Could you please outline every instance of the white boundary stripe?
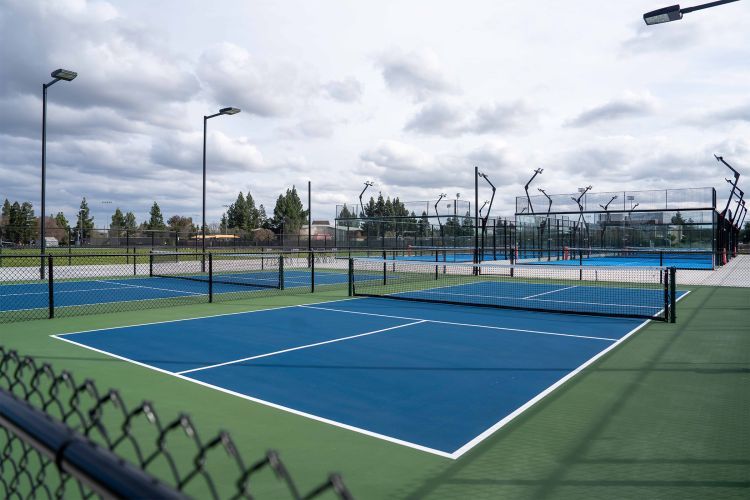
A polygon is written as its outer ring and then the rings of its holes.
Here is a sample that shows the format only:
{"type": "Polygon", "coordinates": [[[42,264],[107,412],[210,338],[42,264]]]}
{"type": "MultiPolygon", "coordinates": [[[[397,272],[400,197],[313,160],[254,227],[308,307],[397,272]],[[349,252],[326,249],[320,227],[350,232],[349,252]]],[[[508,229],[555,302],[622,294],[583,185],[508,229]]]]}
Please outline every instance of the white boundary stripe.
{"type": "Polygon", "coordinates": [[[115,281],[101,280],[95,280],[93,281],[104,283],[120,285],[120,286],[128,288],[139,288],[153,290],[187,294],[196,295],[205,295],[205,293],[196,292],[156,287],[141,285],[137,285],[115,281]]]}
{"type": "MultiPolygon", "coordinates": [[[[538,402],[590,365],[622,343],[638,331],[648,324],[650,320],[645,320],[638,326],[609,346],[597,354],[563,377],[510,414],[502,419],[451,454],[451,458],[457,459],[487,438],[519,415],[538,402]]],[[[677,299],[678,301],[691,292],[687,291],[677,299]]]]}
{"type": "MultiPolygon", "coordinates": [[[[624,303],[603,303],[587,301],[556,300],[554,299],[529,299],[533,301],[550,302],[569,304],[587,304],[601,306],[612,306],[634,308],[656,309],[658,306],[647,306],[624,303]]],[[[487,297],[487,295],[459,293],[449,292],[436,292],[427,290],[417,290],[392,293],[394,296],[414,293],[440,295],[463,297],[487,297]]],[[[505,299],[522,300],[526,299],[525,297],[501,296],[496,295],[491,298],[505,299]]],[[[547,312],[562,312],[560,311],[550,310],[547,312]]],[[[586,311],[580,311],[580,314],[586,314],[586,311]]],[[[465,305],[471,306],[471,302],[465,305]]]]}
{"type": "Polygon", "coordinates": [[[57,335],[51,335],[51,337],[77,346],[122,360],[149,369],[215,390],[276,409],[284,411],[320,422],[400,445],[447,458],[454,458],[451,453],[446,452],[371,431],[340,422],[315,415],[250,396],[208,383],[143,363],[61,337],[57,335]]]}
{"type": "Polygon", "coordinates": [[[396,319],[400,319],[412,321],[422,321],[432,323],[475,328],[479,328],[515,332],[528,333],[555,336],[559,336],[588,339],[601,340],[613,342],[617,339],[589,336],[552,332],[494,326],[486,325],[472,324],[428,319],[397,316],[374,313],[370,313],[358,311],[351,311],[331,308],[319,307],[312,305],[300,305],[299,307],[304,308],[330,311],[351,314],[391,318],[396,319]]]}
{"type": "MultiPolygon", "coordinates": [[[[301,306],[297,304],[292,305],[266,308],[248,311],[244,311],[204,316],[193,317],[136,324],[110,327],[88,330],[50,335],[53,337],[58,337],[83,333],[88,333],[138,327],[143,326],[181,322],[200,319],[206,319],[218,317],[231,316],[243,314],[248,314],[297,307],[301,306]]],[[[338,299],[318,302],[315,304],[322,304],[342,302],[356,299],[348,298],[346,299],[338,299]]]]}
{"type": "Polygon", "coordinates": [[[522,297],[522,299],[528,299],[540,296],[559,292],[565,290],[575,288],[578,286],[576,285],[572,285],[574,286],[570,286],[558,289],[545,292],[532,295],[526,297],[522,297]]]}
{"type": "MultiPolygon", "coordinates": [[[[105,288],[79,289],[80,290],[55,290],[54,294],[69,293],[76,293],[97,291],[118,290],[122,290],[122,287],[107,287],[105,288]]],[[[47,288],[46,290],[39,292],[9,293],[11,294],[0,294],[0,297],[29,296],[30,295],[43,295],[47,296],[49,294],[49,290],[47,288]]]]}
{"type": "MultiPolygon", "coordinates": [[[[505,417],[461,447],[453,453],[449,453],[377,433],[273,403],[181,375],[83,344],[62,337],[66,335],[103,331],[141,326],[185,321],[259,312],[296,307],[310,307],[302,305],[293,305],[273,308],[242,312],[221,314],[217,315],[156,322],[138,325],[130,325],[63,334],[51,335],[51,337],[63,341],[165,374],[247,400],[265,405],[277,409],[373,437],[386,441],[454,460],[459,458],[515,418],[541,400],[579,372],[624,341],[646,325],[651,320],[645,320],[641,324],[598,354],[581,365],[566,376],[534,397],[509,415],[505,417]]],[[[320,302],[320,304],[341,302],[351,300],[359,300],[355,299],[342,299],[320,302]]],[[[691,291],[687,291],[676,300],[678,301],[688,295],[691,291]]]]}
{"type": "Polygon", "coordinates": [[[272,356],[294,351],[310,348],[357,338],[406,327],[423,323],[427,320],[421,320],[404,324],[372,331],[340,338],[333,339],[286,349],[244,358],[182,371],[176,373],[182,375],[189,373],[211,369],[243,362],[272,356]]]}

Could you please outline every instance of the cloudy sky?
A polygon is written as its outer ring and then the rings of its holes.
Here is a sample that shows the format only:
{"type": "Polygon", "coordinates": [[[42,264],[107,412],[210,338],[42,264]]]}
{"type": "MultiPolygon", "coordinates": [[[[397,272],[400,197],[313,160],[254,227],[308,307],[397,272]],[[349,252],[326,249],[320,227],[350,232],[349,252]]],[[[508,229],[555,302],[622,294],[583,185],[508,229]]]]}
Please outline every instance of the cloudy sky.
{"type": "Polygon", "coordinates": [[[535,167],[545,168],[534,187],[543,187],[550,193],[565,193],[591,183],[593,191],[715,186],[725,199],[724,169],[711,156],[719,153],[750,178],[750,2],[742,1],[686,15],[682,21],[647,28],[641,14],[673,2],[656,0],[489,1],[199,0],[0,0],[0,198],[31,200],[39,211],[41,111],[41,85],[57,67],[79,72],[74,82],[59,82],[48,91],[48,211],[74,214],[81,197],[87,196],[98,226],[108,224],[113,205],[135,212],[140,222],[155,199],[166,215],[200,216],[202,116],[227,105],[242,108],[242,114],[210,119],[208,141],[208,220],[215,221],[241,188],[271,209],[278,194],[292,184],[304,189],[308,180],[313,182],[313,217],[332,218],[335,204],[355,201],[365,179],[375,181],[374,191],[406,200],[434,200],[440,192],[472,197],[474,164],[487,173],[498,187],[495,215],[512,215],[514,199],[535,167]]]}

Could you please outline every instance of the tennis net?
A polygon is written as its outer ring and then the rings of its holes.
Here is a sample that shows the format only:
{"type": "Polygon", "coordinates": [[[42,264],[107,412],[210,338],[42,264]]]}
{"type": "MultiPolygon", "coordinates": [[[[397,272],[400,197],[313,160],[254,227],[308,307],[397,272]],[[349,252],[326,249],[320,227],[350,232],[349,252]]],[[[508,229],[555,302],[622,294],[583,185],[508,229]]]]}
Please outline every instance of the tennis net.
{"type": "Polygon", "coordinates": [[[692,269],[712,269],[714,265],[713,252],[709,249],[658,248],[629,247],[619,248],[573,248],[566,249],[564,256],[571,260],[577,260],[585,265],[586,261],[591,261],[595,259],[622,259],[642,262],[646,265],[653,265],[692,269]]]}
{"type": "Polygon", "coordinates": [[[675,289],[674,269],[660,267],[565,267],[557,266],[442,263],[409,262],[352,258],[350,262],[350,295],[355,296],[383,297],[394,299],[551,312],[657,319],[666,321],[674,318],[675,289]]]}
{"type": "Polygon", "coordinates": [[[152,252],[150,256],[150,277],[171,278],[221,284],[268,288],[282,288],[283,278],[283,260],[280,255],[255,253],[212,253],[210,259],[202,260],[193,259],[193,255],[189,254],[152,252]]]}

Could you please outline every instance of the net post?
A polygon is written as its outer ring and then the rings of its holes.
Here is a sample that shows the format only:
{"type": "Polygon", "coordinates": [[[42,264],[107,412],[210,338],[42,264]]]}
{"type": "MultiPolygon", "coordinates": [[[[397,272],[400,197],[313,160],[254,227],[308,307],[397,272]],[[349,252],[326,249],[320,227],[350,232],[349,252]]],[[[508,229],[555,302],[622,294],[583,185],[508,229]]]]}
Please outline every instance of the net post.
{"type": "Polygon", "coordinates": [[[662,269],[659,273],[659,283],[662,283],[664,286],[664,321],[669,321],[669,269],[662,269]]]}
{"type": "Polygon", "coordinates": [[[136,253],[136,249],[137,248],[133,247],[133,275],[136,276],[137,274],[137,263],[136,265],[137,258],[136,253]]]}
{"type": "Polygon", "coordinates": [[[153,277],[153,262],[154,256],[153,251],[152,249],[149,253],[149,277],[153,277]]]}
{"type": "Polygon", "coordinates": [[[670,267],[669,269],[670,297],[670,322],[675,324],[676,320],[676,267],[670,267]]]}
{"type": "Polygon", "coordinates": [[[53,267],[53,259],[51,255],[47,255],[48,275],[48,295],[49,319],[54,319],[54,290],[53,267]]]}
{"type": "MultiPolygon", "coordinates": [[[[208,287],[209,303],[213,303],[213,262],[212,255],[210,252],[208,255],[208,287]]],[[[205,254],[204,257],[205,259],[205,254]]]]}
{"type": "Polygon", "coordinates": [[[348,296],[354,296],[354,260],[350,257],[348,260],[348,296]]]}
{"type": "Polygon", "coordinates": [[[284,290],[284,255],[282,254],[280,255],[279,256],[279,288],[280,290],[284,290]]]}
{"type": "Polygon", "coordinates": [[[383,285],[387,285],[387,263],[385,260],[383,263],[383,285]]]}
{"type": "Polygon", "coordinates": [[[314,252],[310,251],[308,255],[309,263],[310,261],[311,279],[311,293],[315,293],[315,263],[314,252]]]}

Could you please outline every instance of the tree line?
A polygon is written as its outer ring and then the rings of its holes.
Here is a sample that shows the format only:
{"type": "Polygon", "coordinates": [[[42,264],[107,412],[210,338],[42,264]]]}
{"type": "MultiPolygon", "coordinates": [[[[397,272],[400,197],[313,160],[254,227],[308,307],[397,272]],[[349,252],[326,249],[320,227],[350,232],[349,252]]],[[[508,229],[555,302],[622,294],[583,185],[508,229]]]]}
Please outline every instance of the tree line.
{"type": "MultiPolygon", "coordinates": [[[[296,234],[307,220],[308,211],[304,209],[295,186],[278,196],[271,216],[267,216],[265,208],[261,203],[257,208],[250,191],[245,196],[241,191],[237,198],[222,215],[219,227],[207,227],[207,232],[255,233],[256,239],[272,240],[277,233],[284,232],[288,234],[296,234]]],[[[184,235],[200,232],[200,225],[190,217],[174,215],[165,220],[158,202],[154,201],[149,211],[148,219],[138,224],[135,214],[130,211],[125,213],[118,207],[114,210],[108,232],[112,236],[116,236],[124,230],[129,231],[147,230],[154,231],[169,231],[184,235]]],[[[32,203],[4,200],[0,220],[0,241],[15,244],[28,244],[35,243],[39,233],[40,222],[39,217],[35,216],[32,203]]],[[[84,197],[75,216],[70,222],[62,211],[53,216],[46,216],[45,227],[47,235],[55,238],[63,245],[87,240],[94,229],[94,219],[91,215],[87,201],[84,197]]]]}

